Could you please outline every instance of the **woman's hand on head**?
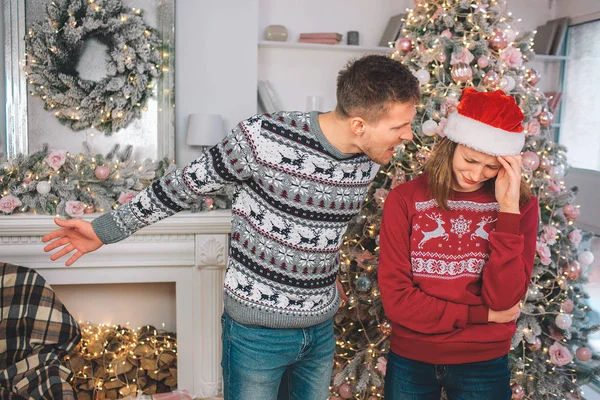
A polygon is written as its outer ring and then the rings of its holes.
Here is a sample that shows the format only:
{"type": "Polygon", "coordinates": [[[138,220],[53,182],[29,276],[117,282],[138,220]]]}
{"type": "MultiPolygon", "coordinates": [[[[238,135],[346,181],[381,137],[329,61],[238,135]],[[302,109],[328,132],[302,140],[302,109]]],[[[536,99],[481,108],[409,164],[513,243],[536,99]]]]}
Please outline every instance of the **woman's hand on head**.
{"type": "Polygon", "coordinates": [[[495,187],[495,195],[500,207],[500,212],[516,213],[520,213],[519,204],[520,192],[520,188],[522,176],[521,171],[522,166],[521,155],[515,155],[513,156],[498,156],[498,160],[502,166],[500,169],[496,178],[495,187]]]}

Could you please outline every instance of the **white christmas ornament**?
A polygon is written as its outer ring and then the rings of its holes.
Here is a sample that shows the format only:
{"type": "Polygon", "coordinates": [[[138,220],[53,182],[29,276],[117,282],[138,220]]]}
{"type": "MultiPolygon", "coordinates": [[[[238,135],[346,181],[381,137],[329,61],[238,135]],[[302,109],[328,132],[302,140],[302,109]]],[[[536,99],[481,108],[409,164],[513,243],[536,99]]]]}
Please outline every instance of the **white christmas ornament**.
{"type": "Polygon", "coordinates": [[[584,251],[579,254],[578,259],[579,263],[584,266],[588,266],[592,264],[593,263],[595,258],[593,253],[589,251],[584,251]]]}
{"type": "Polygon", "coordinates": [[[418,79],[420,84],[423,85],[428,83],[430,79],[430,74],[427,70],[423,69],[417,70],[419,71],[414,72],[414,76],[418,79]]]}
{"type": "Polygon", "coordinates": [[[504,32],[508,41],[510,42],[514,42],[514,39],[515,41],[517,35],[515,31],[514,30],[509,28],[510,29],[505,29],[504,32]]]}
{"type": "Polygon", "coordinates": [[[560,314],[556,316],[555,320],[556,326],[563,330],[569,329],[572,325],[572,321],[571,317],[567,314],[560,314]]]}
{"type": "Polygon", "coordinates": [[[42,195],[45,195],[49,193],[51,188],[50,183],[46,181],[41,181],[37,184],[36,188],[37,192],[42,195]]]}
{"type": "Polygon", "coordinates": [[[438,123],[433,120],[428,120],[423,123],[422,127],[422,131],[424,135],[429,136],[433,136],[437,133],[438,123]]]}
{"type": "Polygon", "coordinates": [[[506,93],[510,92],[514,89],[516,85],[516,81],[515,80],[512,76],[506,75],[501,78],[501,79],[499,83],[499,87],[506,93]]]}
{"type": "Polygon", "coordinates": [[[562,165],[555,165],[557,166],[553,166],[550,170],[550,174],[552,177],[553,178],[557,180],[563,178],[565,174],[565,167],[562,165]]]}

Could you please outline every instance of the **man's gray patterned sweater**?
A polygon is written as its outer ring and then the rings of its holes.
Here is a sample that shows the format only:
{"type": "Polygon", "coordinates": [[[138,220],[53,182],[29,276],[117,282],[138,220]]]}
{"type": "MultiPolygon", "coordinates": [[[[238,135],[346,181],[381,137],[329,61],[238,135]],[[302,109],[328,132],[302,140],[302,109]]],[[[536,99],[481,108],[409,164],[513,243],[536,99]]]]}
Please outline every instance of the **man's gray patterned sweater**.
{"type": "Polygon", "coordinates": [[[203,197],[220,191],[227,185],[236,185],[232,209],[232,232],[224,291],[225,310],[239,323],[277,328],[297,328],[313,326],[332,317],[338,309],[339,297],[335,282],[341,243],[349,222],[358,212],[378,168],[365,154],[343,154],[328,142],[318,125],[318,113],[281,112],[255,116],[240,123],[223,141],[183,168],[155,182],[128,203],[92,221],[95,232],[104,243],[112,243],[124,239],[139,229],[189,207],[203,197]]]}

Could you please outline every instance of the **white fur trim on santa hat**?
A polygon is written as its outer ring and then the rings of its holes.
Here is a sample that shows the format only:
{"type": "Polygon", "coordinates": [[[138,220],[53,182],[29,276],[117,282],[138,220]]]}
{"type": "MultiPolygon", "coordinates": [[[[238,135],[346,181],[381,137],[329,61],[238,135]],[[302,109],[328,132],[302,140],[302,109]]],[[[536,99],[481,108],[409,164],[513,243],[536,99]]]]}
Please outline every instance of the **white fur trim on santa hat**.
{"type": "Polygon", "coordinates": [[[516,155],[520,153],[524,145],[525,137],[524,132],[509,132],[461,115],[457,111],[449,116],[446,124],[444,128],[444,133],[446,137],[455,142],[484,153],[495,156],[516,155]]]}

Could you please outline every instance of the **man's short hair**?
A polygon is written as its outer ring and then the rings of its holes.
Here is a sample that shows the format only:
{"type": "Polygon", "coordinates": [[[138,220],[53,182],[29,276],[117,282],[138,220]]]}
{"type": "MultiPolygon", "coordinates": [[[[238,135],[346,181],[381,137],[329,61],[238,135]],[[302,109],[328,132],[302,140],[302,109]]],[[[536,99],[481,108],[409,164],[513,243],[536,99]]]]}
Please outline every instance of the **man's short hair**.
{"type": "Polygon", "coordinates": [[[350,61],[343,70],[339,72],[337,80],[337,100],[336,113],[345,118],[360,117],[368,121],[377,121],[396,102],[405,102],[418,103],[421,97],[419,83],[417,79],[405,65],[384,55],[368,55],[350,61]]]}

